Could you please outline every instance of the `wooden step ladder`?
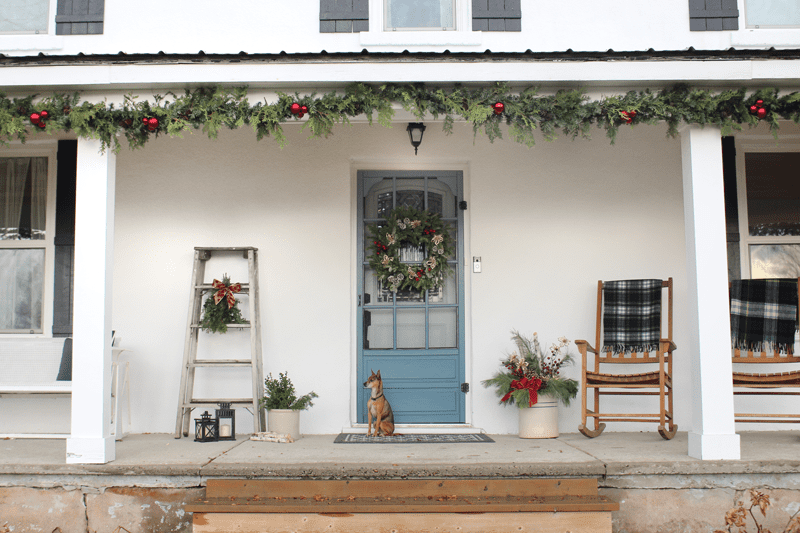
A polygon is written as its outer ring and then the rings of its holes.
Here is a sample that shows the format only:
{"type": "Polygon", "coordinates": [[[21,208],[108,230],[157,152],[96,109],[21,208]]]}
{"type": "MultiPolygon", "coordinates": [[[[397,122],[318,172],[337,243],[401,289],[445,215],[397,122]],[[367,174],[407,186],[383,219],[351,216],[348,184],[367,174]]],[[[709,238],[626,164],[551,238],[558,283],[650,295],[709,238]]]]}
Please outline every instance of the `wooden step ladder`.
{"type": "Polygon", "coordinates": [[[263,395],[263,378],[260,312],[259,300],[257,247],[195,247],[190,301],[180,387],[175,434],[175,438],[189,435],[192,409],[202,406],[212,406],[222,402],[245,406],[252,411],[254,419],[254,432],[265,432],[266,424],[264,411],[259,408],[259,402],[263,395]],[[205,265],[214,253],[241,253],[248,262],[248,283],[241,283],[241,293],[249,294],[249,310],[250,322],[243,324],[229,324],[228,329],[243,328],[250,328],[250,359],[215,359],[197,360],[197,354],[202,306],[207,292],[212,289],[211,283],[204,283],[205,265]],[[199,399],[194,397],[195,370],[199,367],[221,368],[226,367],[252,367],[252,398],[211,398],[199,399]]]}

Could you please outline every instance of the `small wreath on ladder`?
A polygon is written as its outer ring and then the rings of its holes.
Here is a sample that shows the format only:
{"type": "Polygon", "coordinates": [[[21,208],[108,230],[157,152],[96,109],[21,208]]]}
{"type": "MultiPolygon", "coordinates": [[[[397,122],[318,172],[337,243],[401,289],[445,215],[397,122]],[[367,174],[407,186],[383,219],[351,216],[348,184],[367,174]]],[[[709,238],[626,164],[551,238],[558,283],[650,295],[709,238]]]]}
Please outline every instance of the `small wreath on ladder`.
{"type": "Polygon", "coordinates": [[[369,263],[371,268],[375,270],[377,278],[394,293],[400,290],[415,290],[421,292],[436,289],[443,285],[445,277],[453,272],[446,259],[454,255],[453,239],[438,214],[407,207],[396,207],[388,216],[385,224],[368,226],[373,239],[369,247],[369,263]]]}

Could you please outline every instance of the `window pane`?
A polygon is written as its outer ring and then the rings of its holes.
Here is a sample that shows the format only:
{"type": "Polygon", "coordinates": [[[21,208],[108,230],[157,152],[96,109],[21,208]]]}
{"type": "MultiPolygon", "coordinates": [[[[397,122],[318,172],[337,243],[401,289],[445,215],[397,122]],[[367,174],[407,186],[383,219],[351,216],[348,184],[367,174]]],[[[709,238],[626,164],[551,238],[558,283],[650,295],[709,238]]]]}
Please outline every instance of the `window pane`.
{"type": "Polygon", "coordinates": [[[798,181],[797,169],[800,168],[800,153],[747,153],[745,159],[748,216],[749,235],[754,236],[775,236],[800,235],[800,187],[798,181]]]}
{"type": "Polygon", "coordinates": [[[38,157],[36,158],[0,158],[0,240],[44,240],[45,234],[47,175],[47,158],[38,157]]]}
{"type": "Polygon", "coordinates": [[[430,348],[457,348],[457,308],[431,308],[429,318],[429,342],[430,348]]]}
{"type": "Polygon", "coordinates": [[[45,249],[0,249],[0,302],[0,331],[32,331],[41,332],[42,328],[43,280],[45,249]]]}
{"type": "Polygon", "coordinates": [[[746,0],[746,25],[750,27],[799,26],[800,26],[800,4],[795,0],[746,0]]]}
{"type": "Polygon", "coordinates": [[[393,311],[390,309],[380,309],[378,310],[364,310],[364,349],[393,349],[393,311]]]}
{"type": "Polygon", "coordinates": [[[48,19],[49,0],[0,0],[0,32],[5,33],[47,33],[48,19]]]}
{"type": "Polygon", "coordinates": [[[454,0],[386,0],[386,29],[417,29],[421,28],[454,29],[454,0]]]}
{"type": "Polygon", "coordinates": [[[425,309],[419,308],[414,309],[398,309],[397,314],[397,348],[425,348],[425,309]]]}
{"type": "Polygon", "coordinates": [[[757,279],[772,278],[785,278],[800,277],[800,245],[796,244],[789,244],[785,245],[750,245],[751,278],[757,279]]]}

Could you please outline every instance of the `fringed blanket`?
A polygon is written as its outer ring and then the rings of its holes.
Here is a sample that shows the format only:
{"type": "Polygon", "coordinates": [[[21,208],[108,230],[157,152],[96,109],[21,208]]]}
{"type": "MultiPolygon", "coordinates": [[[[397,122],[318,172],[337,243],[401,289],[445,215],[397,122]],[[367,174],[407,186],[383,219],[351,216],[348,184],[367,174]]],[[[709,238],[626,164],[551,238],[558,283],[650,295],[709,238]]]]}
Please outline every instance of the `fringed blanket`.
{"type": "Polygon", "coordinates": [[[641,280],[631,280],[609,281],[604,283],[604,298],[603,313],[604,331],[603,352],[621,353],[657,351],[660,338],[661,320],[662,279],[643,279],[641,280]]]}
{"type": "Polygon", "coordinates": [[[798,326],[797,321],[798,292],[797,278],[792,279],[765,279],[739,280],[731,282],[731,309],[730,313],[732,340],[732,346],[742,350],[765,351],[785,353],[794,342],[795,332],[798,326]]]}

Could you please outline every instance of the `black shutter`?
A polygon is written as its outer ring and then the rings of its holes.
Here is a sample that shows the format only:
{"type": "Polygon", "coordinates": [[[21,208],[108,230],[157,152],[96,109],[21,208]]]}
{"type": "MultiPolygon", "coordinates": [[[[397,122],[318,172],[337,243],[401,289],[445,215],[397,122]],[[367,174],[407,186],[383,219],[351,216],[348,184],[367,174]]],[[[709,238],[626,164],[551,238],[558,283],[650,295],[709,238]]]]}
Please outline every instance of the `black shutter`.
{"type": "Polygon", "coordinates": [[[74,255],[74,239],[77,155],[77,141],[69,140],[58,141],[58,151],[57,176],[55,249],[54,253],[55,265],[53,325],[53,337],[71,337],[73,327],[74,255]]]}
{"type": "Polygon", "coordinates": [[[104,0],[58,0],[57,4],[56,25],[56,35],[103,34],[104,0]]]}
{"type": "Polygon", "coordinates": [[[690,31],[709,31],[738,30],[738,21],[739,13],[737,5],[737,0],[689,0],[690,18],[690,31]]]}
{"type": "Polygon", "coordinates": [[[368,12],[368,0],[320,0],[320,33],[355,32],[368,31],[369,27],[368,12]]]}
{"type": "Polygon", "coordinates": [[[521,11],[520,0],[472,0],[472,13],[473,31],[521,31],[521,11]]]}

